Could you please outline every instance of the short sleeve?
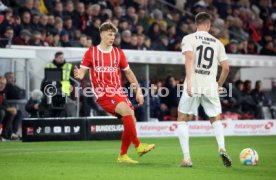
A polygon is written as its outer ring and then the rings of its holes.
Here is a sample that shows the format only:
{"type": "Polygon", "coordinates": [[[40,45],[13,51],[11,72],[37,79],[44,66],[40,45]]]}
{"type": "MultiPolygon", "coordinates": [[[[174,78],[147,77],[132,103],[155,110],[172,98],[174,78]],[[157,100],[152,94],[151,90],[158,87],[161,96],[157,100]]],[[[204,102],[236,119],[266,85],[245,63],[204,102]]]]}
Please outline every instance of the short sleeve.
{"type": "Polygon", "coordinates": [[[193,51],[192,42],[189,38],[190,37],[186,36],[182,39],[181,48],[182,46],[182,54],[186,52],[187,51],[193,51]]]}
{"type": "Polygon", "coordinates": [[[129,67],[129,65],[126,59],[124,52],[120,49],[119,52],[120,50],[120,68],[124,71],[126,71],[129,67]]]}
{"type": "Polygon", "coordinates": [[[87,69],[90,69],[92,65],[92,48],[89,48],[85,53],[85,55],[84,55],[80,65],[80,67],[87,69]]]}
{"type": "Polygon", "coordinates": [[[219,48],[218,57],[218,61],[221,62],[227,60],[228,60],[228,58],[226,54],[224,45],[220,42],[219,43],[219,48]]]}

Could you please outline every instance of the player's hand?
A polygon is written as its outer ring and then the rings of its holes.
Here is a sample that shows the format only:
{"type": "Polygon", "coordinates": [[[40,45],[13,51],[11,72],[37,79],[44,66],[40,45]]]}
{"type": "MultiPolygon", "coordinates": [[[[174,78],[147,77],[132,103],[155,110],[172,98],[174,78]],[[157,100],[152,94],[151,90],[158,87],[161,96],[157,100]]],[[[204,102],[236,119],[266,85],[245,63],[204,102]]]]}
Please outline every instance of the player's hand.
{"type": "Polygon", "coordinates": [[[220,87],[218,87],[218,92],[219,94],[223,93],[223,87],[218,86],[220,87]]]}
{"type": "Polygon", "coordinates": [[[136,94],[136,101],[137,101],[139,106],[142,106],[144,102],[144,97],[141,89],[139,88],[138,87],[136,94]]]}
{"type": "Polygon", "coordinates": [[[192,88],[191,84],[188,83],[187,86],[187,93],[191,98],[192,96],[192,88]]]}
{"type": "Polygon", "coordinates": [[[76,65],[74,68],[74,78],[80,80],[81,80],[79,69],[76,65]]]}

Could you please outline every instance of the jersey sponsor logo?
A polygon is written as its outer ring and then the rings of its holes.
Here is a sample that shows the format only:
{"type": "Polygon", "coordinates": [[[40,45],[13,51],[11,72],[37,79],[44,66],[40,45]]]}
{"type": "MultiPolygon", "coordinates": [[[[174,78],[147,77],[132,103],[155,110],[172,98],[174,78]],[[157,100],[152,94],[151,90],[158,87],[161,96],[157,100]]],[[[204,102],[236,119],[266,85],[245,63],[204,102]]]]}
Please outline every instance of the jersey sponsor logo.
{"type": "Polygon", "coordinates": [[[117,72],[118,70],[118,68],[116,67],[110,67],[104,66],[106,67],[101,66],[97,66],[96,68],[95,66],[95,71],[98,72],[117,72]]]}
{"type": "Polygon", "coordinates": [[[90,128],[91,133],[102,132],[119,132],[123,131],[124,127],[123,129],[123,125],[92,125],[90,128]]]}

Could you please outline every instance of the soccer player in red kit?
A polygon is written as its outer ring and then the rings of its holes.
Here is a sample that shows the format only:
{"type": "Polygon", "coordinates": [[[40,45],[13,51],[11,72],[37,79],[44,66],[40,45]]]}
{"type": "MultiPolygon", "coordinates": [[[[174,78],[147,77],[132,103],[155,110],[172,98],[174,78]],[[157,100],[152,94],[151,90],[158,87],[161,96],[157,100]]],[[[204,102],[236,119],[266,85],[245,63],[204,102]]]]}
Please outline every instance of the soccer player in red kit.
{"type": "Polygon", "coordinates": [[[136,77],[130,68],[123,51],[119,48],[112,46],[118,29],[110,22],[105,22],[99,28],[101,39],[100,45],[90,47],[86,52],[79,68],[75,66],[74,73],[75,78],[80,80],[83,79],[87,71],[90,70],[90,76],[92,88],[98,104],[106,111],[118,117],[122,117],[124,129],[122,136],[121,152],[118,158],[118,163],[139,163],[131,158],[127,155],[128,147],[133,143],[139,156],[141,156],[155,148],[155,144],[145,144],[140,142],[137,136],[135,124],[134,108],[128,98],[123,91],[121,85],[121,70],[124,72],[127,79],[133,86],[137,101],[141,106],[144,102],[144,98],[136,77]]]}

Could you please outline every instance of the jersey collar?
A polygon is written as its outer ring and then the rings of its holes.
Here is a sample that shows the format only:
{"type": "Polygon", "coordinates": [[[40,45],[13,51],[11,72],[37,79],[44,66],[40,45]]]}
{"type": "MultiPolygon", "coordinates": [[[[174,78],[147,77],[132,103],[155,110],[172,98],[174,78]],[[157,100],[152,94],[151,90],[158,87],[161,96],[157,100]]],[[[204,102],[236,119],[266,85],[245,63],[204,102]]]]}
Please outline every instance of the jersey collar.
{"type": "Polygon", "coordinates": [[[112,51],[113,47],[112,45],[110,49],[111,50],[106,51],[102,50],[98,44],[97,46],[98,50],[102,52],[103,53],[110,53],[112,51]]]}

